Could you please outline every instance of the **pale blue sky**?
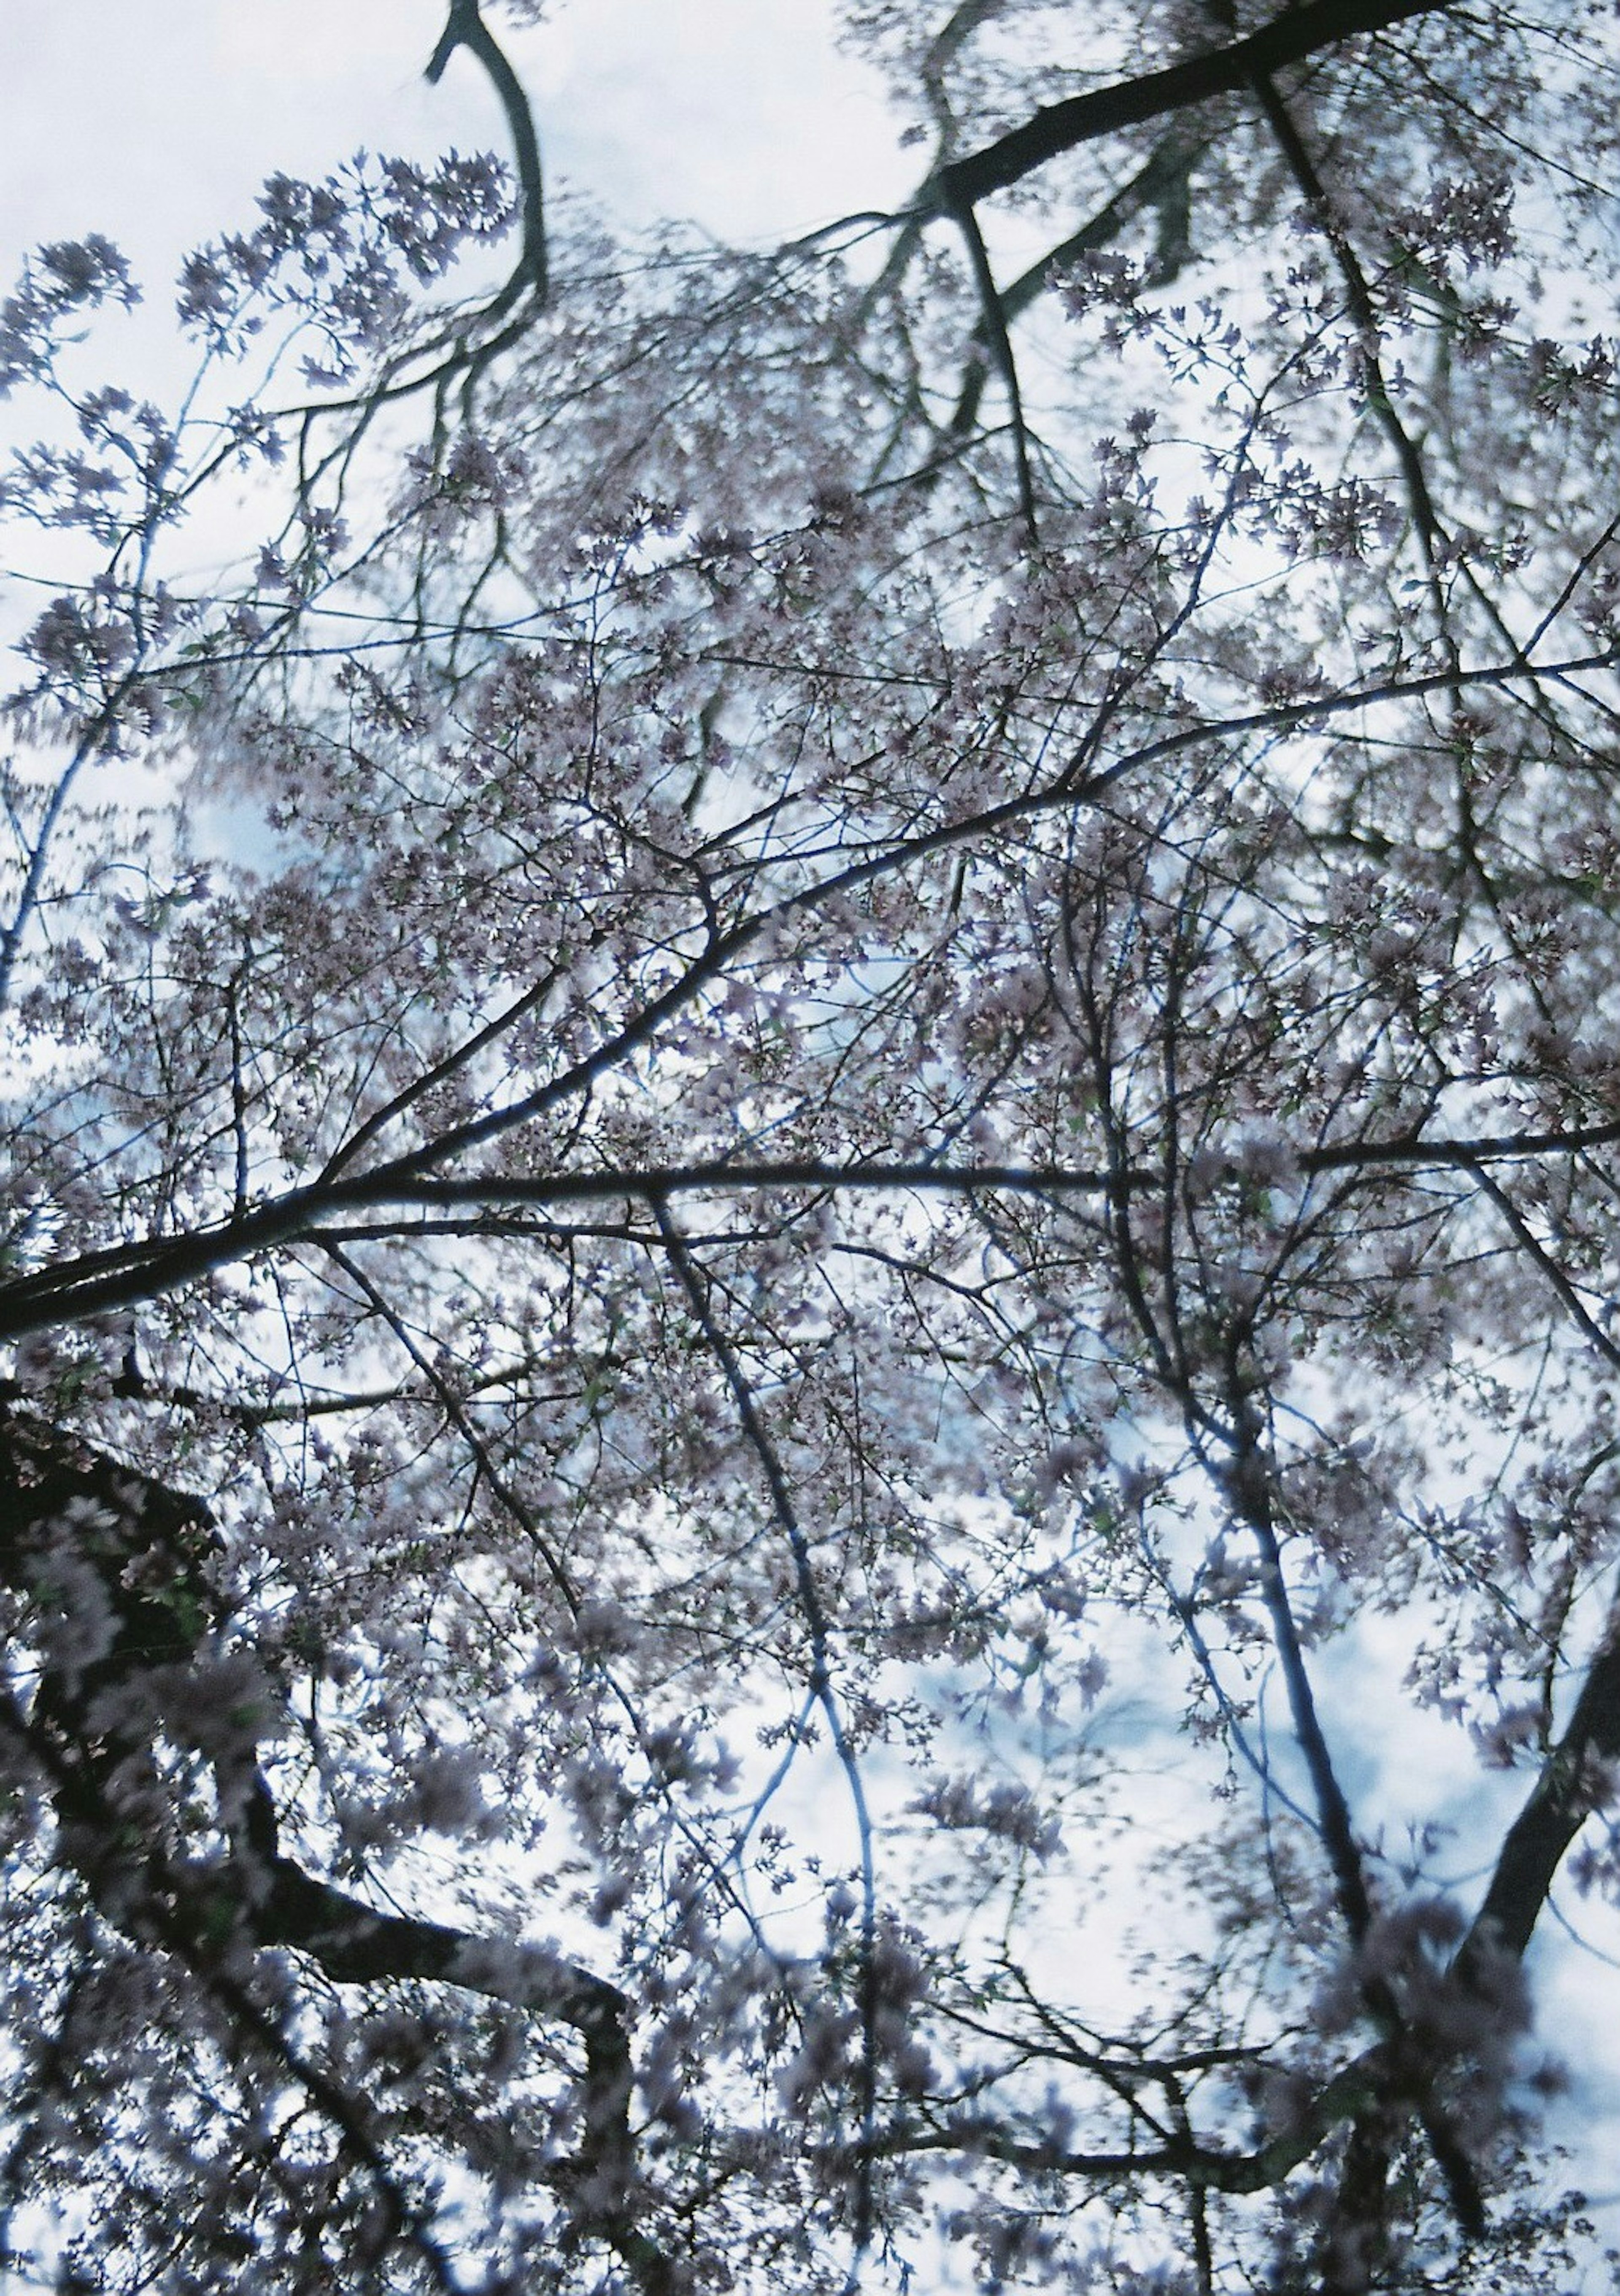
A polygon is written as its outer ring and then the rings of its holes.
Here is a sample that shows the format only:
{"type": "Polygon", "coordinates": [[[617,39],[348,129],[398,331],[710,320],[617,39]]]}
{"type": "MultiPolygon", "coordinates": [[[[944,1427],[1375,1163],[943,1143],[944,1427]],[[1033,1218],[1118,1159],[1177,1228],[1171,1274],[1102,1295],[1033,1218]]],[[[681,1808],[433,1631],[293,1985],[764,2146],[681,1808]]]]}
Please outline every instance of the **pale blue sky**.
{"type": "MultiPolygon", "coordinates": [[[[256,186],[271,169],[322,174],[359,148],[428,155],[447,145],[504,148],[503,127],[482,71],[463,52],[435,89],[421,76],[446,14],[438,0],[0,0],[0,270],[37,241],[101,229],[122,243],[155,288],[186,245],[247,218],[256,186]]],[[[758,241],[795,233],[854,207],[903,200],[918,173],[916,154],[902,154],[875,76],[835,50],[830,0],[560,0],[549,24],[501,34],[536,102],[548,168],[629,222],[688,214],[724,234],[758,241]]]]}

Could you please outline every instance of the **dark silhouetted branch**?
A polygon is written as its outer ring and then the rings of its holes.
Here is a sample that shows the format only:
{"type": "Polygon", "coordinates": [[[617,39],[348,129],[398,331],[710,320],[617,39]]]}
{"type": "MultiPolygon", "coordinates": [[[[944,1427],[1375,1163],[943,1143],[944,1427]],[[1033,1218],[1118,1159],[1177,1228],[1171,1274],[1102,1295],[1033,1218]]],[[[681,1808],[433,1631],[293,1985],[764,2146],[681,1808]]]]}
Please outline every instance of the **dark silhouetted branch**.
{"type": "Polygon", "coordinates": [[[1479,1966],[1491,1951],[1523,1956],[1563,1857],[1586,1819],[1613,1798],[1609,1766],[1620,1760],[1620,1608],[1611,1610],[1602,1641],[1591,1662],[1567,1726],[1546,1758],[1533,1791],[1506,1835],[1477,1916],[1458,1957],[1464,1969],[1479,1966]]]}
{"type": "Polygon", "coordinates": [[[522,252],[517,271],[487,316],[497,316],[528,285],[544,305],[549,283],[542,168],[530,102],[507,58],[482,20],[478,0],[453,0],[448,20],[425,72],[429,83],[437,85],[457,47],[465,46],[487,72],[504,114],[512,142],[522,203],[522,252]]]}
{"type": "Polygon", "coordinates": [[[1449,0],[1312,0],[1312,4],[1289,11],[1243,40],[1199,53],[1176,64],[1041,108],[1022,126],[979,151],[939,169],[932,191],[937,211],[952,215],[1011,184],[1055,157],[1106,135],[1248,87],[1257,76],[1270,75],[1321,50],[1447,5],[1449,0]]]}

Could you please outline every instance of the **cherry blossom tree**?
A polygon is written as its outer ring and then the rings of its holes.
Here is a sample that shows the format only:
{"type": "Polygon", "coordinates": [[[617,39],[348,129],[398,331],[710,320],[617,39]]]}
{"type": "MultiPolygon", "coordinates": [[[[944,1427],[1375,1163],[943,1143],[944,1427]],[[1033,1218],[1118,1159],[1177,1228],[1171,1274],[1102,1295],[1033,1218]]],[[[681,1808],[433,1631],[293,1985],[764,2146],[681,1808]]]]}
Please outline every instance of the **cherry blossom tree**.
{"type": "Polygon", "coordinates": [[[552,193],[503,16],[454,0],[430,66],[490,75],[511,150],[268,184],[256,221],[187,258],[176,312],[196,374],[168,411],[101,379],[102,322],[137,285],[106,238],[40,249],[0,314],[0,379],[30,428],[3,485],[12,554],[46,569],[9,690],[0,976],[9,1116],[0,1309],[6,2042],[0,2158],[9,2285],[107,2291],[1072,2290],[1569,2291],[1605,2267],[1546,2119],[1559,2050],[1534,1998],[1561,1901],[1594,1925],[1619,1881],[1620,1190],[1615,24],[1599,3],[873,0],[845,30],[889,76],[920,152],[916,198],[761,256],[679,229],[630,245],[552,193]],[[458,295],[452,269],[505,233],[505,284],[458,295]]]}

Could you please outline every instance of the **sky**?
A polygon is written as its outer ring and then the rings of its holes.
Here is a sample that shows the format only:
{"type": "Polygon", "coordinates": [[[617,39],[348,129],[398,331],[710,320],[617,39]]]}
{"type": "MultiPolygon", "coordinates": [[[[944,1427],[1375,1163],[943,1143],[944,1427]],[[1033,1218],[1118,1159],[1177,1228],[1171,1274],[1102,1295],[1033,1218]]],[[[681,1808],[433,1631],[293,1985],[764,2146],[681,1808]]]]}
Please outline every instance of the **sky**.
{"type": "MultiPolygon", "coordinates": [[[[102,230],[119,242],[153,286],[170,275],[187,245],[250,219],[255,188],[271,170],[322,175],[359,149],[429,157],[446,147],[505,149],[503,125],[481,68],[462,51],[435,88],[421,77],[445,19],[437,0],[0,0],[0,276],[36,242],[102,230]]],[[[835,49],[830,0],[560,0],[547,24],[498,32],[534,101],[548,172],[627,223],[687,216],[727,236],[766,242],[831,219],[847,209],[902,201],[916,180],[916,157],[902,153],[875,75],[835,49]]]]}

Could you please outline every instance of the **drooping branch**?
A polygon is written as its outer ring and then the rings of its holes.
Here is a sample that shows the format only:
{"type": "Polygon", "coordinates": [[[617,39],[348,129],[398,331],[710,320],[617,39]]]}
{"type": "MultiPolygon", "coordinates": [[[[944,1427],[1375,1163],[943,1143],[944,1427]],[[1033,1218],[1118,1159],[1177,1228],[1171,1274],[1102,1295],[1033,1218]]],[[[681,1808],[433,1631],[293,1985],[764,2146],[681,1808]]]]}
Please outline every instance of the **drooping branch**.
{"type": "Polygon", "coordinates": [[[1420,453],[1395,408],[1383,369],[1378,318],[1370,283],[1315,163],[1289,110],[1268,76],[1256,72],[1253,86],[1268,125],[1305,207],[1331,250],[1344,283],[1349,313],[1357,334],[1368,399],[1395,456],[1416,535],[1433,580],[1442,537],[1440,521],[1420,453]]]}
{"type": "Polygon", "coordinates": [[[1022,519],[1031,546],[1038,545],[1039,538],[1027,424],[1019,381],[1003,300],[997,288],[985,242],[971,204],[965,202],[953,212],[965,242],[981,299],[981,330],[989,341],[1007,394],[1022,519]]]}
{"type": "Polygon", "coordinates": [[[531,105],[510,62],[480,17],[479,0],[451,0],[449,18],[423,76],[437,84],[457,47],[466,46],[489,75],[511,135],[520,187],[521,245],[517,265],[494,297],[469,316],[457,311],[428,338],[391,355],[356,393],[284,409],[284,416],[299,420],[299,494],[307,500],[317,480],[334,469],[347,471],[372,423],[384,408],[430,393],[437,427],[441,423],[449,390],[461,378],[467,411],[475,385],[496,357],[520,342],[549,299],[550,280],[542,166],[531,105]],[[315,453],[316,426],[333,416],[359,418],[323,455],[315,453]]]}
{"type": "Polygon", "coordinates": [[[780,1454],[762,1415],[739,1356],[715,1316],[708,1286],[666,1202],[659,1197],[654,1208],[671,1266],[732,1399],[740,1422],[764,1475],[776,1521],[789,1546],[801,1614],[806,1628],[811,1664],[806,1690],[822,1712],[848,1791],[859,1840],[862,1874],[862,2048],[860,2079],[861,2145],[858,2151],[853,2229],[855,2265],[868,2248],[874,2226],[870,2144],[875,2126],[878,2068],[876,1966],[877,1912],[873,1824],[858,1757],[848,1731],[832,1675],[832,1625],[818,1586],[811,1545],[801,1524],[780,1454]]]}

